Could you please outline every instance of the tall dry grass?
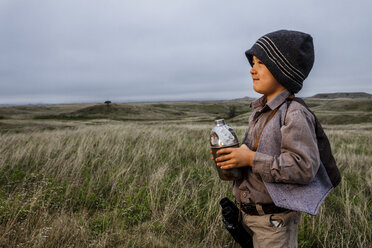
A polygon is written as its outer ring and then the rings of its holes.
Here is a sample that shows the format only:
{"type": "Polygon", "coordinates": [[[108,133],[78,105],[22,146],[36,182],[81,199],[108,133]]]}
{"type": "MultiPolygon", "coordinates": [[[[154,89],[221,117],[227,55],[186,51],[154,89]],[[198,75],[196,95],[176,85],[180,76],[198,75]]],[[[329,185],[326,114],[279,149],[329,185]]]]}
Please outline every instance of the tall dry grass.
{"type": "MultiPolygon", "coordinates": [[[[0,247],[237,247],[222,224],[218,202],[223,196],[231,196],[231,184],[219,180],[210,160],[208,140],[210,125],[141,124],[131,123],[80,127],[74,130],[37,131],[25,134],[0,134],[0,247]]],[[[371,243],[371,193],[372,183],[371,162],[371,132],[350,128],[346,130],[328,130],[329,135],[344,178],[341,184],[329,197],[316,217],[304,216],[299,233],[300,247],[369,247],[371,243]]],[[[241,138],[245,127],[234,127],[241,138]]]]}

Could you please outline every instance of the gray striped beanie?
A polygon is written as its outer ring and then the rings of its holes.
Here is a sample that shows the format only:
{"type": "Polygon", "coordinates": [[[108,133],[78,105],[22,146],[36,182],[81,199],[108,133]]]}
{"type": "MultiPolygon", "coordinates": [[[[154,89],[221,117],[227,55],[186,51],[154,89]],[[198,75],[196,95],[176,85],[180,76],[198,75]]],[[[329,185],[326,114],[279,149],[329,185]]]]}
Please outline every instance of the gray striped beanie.
{"type": "Polygon", "coordinates": [[[303,85],[303,82],[310,72],[314,62],[314,55],[313,40],[310,35],[302,32],[285,30],[279,30],[262,36],[251,48],[245,52],[249,62],[253,66],[252,62],[253,56],[255,56],[262,61],[278,82],[291,92],[296,93],[300,91],[303,85]]]}

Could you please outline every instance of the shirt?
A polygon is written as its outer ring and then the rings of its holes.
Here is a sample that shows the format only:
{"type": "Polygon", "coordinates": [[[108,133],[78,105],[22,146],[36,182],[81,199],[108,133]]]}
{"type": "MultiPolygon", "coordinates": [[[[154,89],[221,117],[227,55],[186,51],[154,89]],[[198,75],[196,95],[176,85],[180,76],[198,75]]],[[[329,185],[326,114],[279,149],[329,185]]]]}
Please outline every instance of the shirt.
{"type": "MultiPolygon", "coordinates": [[[[319,167],[320,161],[315,130],[315,120],[313,115],[303,106],[296,102],[292,102],[286,111],[285,116],[284,125],[280,127],[280,132],[281,139],[273,139],[276,147],[280,147],[281,155],[275,156],[259,152],[256,152],[253,159],[253,167],[246,167],[247,173],[243,179],[234,181],[233,186],[233,195],[239,201],[239,197],[243,203],[255,203],[265,204],[273,202],[263,182],[263,181],[273,183],[277,182],[307,184],[314,178],[319,167]]],[[[252,102],[251,105],[253,111],[249,119],[248,128],[246,132],[242,143],[252,149],[268,118],[275,109],[286,103],[286,99],[290,95],[290,91],[284,90],[266,104],[266,97],[264,96],[252,102]]],[[[279,110],[275,115],[281,114],[279,110]]]]}

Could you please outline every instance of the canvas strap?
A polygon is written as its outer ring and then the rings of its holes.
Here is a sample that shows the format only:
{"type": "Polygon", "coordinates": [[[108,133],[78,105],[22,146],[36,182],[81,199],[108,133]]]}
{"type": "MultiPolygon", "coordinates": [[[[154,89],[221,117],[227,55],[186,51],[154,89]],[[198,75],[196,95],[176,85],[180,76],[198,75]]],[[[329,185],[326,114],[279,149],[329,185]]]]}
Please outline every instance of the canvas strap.
{"type": "Polygon", "coordinates": [[[272,111],[271,115],[269,117],[266,121],[263,128],[260,133],[253,148],[253,151],[256,151],[260,140],[262,134],[265,128],[268,123],[274,116],[278,110],[278,108],[277,108],[273,111],[272,111]]]}
{"type": "Polygon", "coordinates": [[[239,193],[239,211],[238,218],[238,222],[241,222],[241,203],[242,205],[241,200],[241,190],[239,193]]]}
{"type": "MultiPolygon", "coordinates": [[[[266,120],[265,124],[260,133],[253,148],[253,151],[256,151],[258,147],[259,142],[262,134],[266,126],[269,122],[274,116],[278,110],[281,105],[279,106],[274,110],[272,112],[268,119],[266,120]]],[[[286,99],[293,99],[295,97],[292,93],[292,95],[291,95],[286,99]]]]}

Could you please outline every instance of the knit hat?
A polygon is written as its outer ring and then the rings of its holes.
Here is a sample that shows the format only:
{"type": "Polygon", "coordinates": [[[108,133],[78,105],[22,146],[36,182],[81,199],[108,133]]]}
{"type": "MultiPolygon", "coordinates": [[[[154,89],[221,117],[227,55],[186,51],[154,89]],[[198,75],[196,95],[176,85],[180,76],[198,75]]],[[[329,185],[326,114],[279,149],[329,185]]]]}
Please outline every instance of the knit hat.
{"type": "Polygon", "coordinates": [[[245,53],[251,66],[253,66],[252,61],[254,56],[264,63],[264,64],[272,74],[277,81],[292,93],[296,93],[300,91],[303,85],[303,82],[310,72],[314,62],[314,55],[313,40],[310,35],[302,32],[285,30],[279,30],[265,35],[258,39],[251,49],[247,50],[245,53]]]}

